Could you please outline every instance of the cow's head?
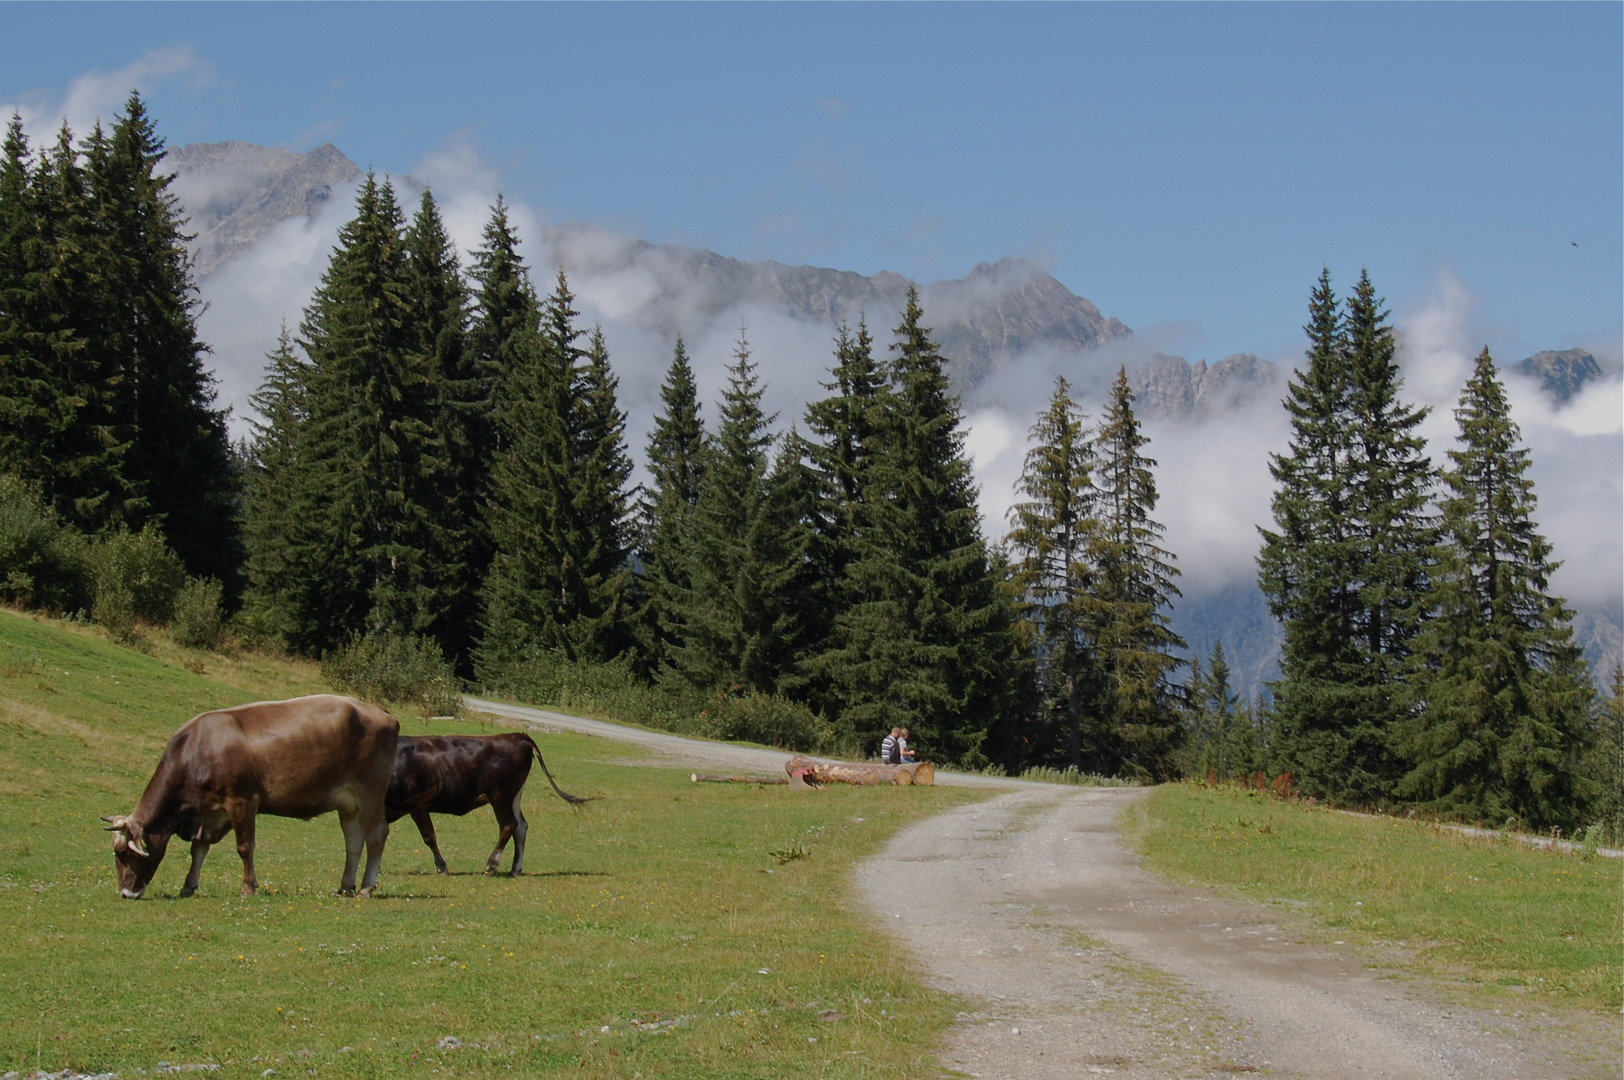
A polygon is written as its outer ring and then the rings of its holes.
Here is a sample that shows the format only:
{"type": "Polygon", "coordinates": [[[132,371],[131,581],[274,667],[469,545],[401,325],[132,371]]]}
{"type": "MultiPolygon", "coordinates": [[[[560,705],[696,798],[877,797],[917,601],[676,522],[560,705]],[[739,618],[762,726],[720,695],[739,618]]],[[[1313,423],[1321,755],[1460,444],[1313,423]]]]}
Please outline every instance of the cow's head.
{"type": "Polygon", "coordinates": [[[132,899],[140,898],[164,858],[169,836],[163,833],[146,835],[141,825],[122,815],[102,817],[106,830],[114,833],[114,852],[120,895],[132,899]]]}

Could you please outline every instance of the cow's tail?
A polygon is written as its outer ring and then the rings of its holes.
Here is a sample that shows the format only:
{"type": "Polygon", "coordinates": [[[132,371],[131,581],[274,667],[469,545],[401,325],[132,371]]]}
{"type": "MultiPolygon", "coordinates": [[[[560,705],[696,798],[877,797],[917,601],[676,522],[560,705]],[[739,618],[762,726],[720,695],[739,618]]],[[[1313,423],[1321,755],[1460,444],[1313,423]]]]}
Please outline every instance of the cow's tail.
{"type": "Polygon", "coordinates": [[[537,762],[541,767],[544,774],[555,792],[568,803],[572,805],[581,805],[591,800],[589,799],[572,795],[562,790],[557,784],[546,765],[539,746],[529,734],[525,732],[525,737],[532,747],[537,762]]]}

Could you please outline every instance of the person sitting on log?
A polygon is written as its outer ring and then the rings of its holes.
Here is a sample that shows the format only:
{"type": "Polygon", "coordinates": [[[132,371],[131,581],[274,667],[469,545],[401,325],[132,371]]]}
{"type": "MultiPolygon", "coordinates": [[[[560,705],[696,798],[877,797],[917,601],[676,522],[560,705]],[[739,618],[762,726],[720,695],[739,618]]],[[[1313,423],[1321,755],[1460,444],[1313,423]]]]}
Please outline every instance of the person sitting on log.
{"type": "Polygon", "coordinates": [[[897,760],[889,763],[900,765],[913,762],[917,756],[916,752],[907,746],[908,729],[905,727],[898,729],[895,748],[897,760]]]}
{"type": "Polygon", "coordinates": [[[888,734],[882,741],[880,748],[880,755],[882,763],[889,765],[899,765],[902,761],[899,748],[899,742],[903,729],[897,726],[893,726],[888,734]]]}

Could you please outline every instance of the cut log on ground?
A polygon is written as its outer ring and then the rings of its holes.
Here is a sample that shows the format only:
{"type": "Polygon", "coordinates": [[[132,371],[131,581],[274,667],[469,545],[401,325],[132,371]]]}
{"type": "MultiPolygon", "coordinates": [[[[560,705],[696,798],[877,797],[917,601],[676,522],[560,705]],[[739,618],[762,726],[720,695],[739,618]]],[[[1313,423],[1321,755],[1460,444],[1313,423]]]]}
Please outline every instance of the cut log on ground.
{"type": "Polygon", "coordinates": [[[691,782],[744,783],[775,785],[783,785],[789,783],[789,777],[769,774],[733,774],[699,773],[691,773],[691,782]]]}
{"type": "Polygon", "coordinates": [[[842,783],[860,786],[873,786],[879,784],[906,786],[915,784],[929,786],[934,784],[934,768],[928,763],[915,763],[899,766],[868,763],[824,762],[800,756],[796,756],[786,763],[785,772],[792,776],[802,776],[815,783],[842,783]]]}

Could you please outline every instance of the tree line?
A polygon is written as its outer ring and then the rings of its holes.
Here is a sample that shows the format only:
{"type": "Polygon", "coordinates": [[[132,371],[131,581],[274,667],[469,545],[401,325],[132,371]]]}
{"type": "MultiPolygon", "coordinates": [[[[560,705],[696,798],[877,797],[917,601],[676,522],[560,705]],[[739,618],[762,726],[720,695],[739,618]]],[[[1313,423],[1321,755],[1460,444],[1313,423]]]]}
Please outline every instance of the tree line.
{"type": "Polygon", "coordinates": [[[1420,803],[1454,814],[1570,826],[1617,813],[1617,698],[1598,707],[1561,600],[1549,595],[1550,545],[1537,533],[1527,457],[1486,350],[1461,398],[1459,444],[1439,470],[1416,433],[1425,411],[1403,403],[1391,329],[1366,275],[1343,305],[1324,274],[1311,298],[1308,361],[1288,388],[1292,442],[1270,462],[1278,487],[1259,559],[1259,584],[1286,633],[1280,681],[1255,703],[1233,693],[1221,645],[1194,659],[1168,623],[1180,576],[1156,519],[1155,467],[1124,370],[1092,420],[1064,378],[1034,423],[1005,542],[988,541],[944,361],[913,290],[883,346],[863,319],[836,330],[826,391],[781,435],[743,330],[709,422],[682,338],[676,337],[645,459],[650,481],[637,487],[605,334],[582,323],[564,271],[538,289],[500,197],[465,269],[429,192],[407,214],[388,179],[367,175],[309,306],[269,353],[249,438],[232,449],[203,359],[183,218],[158,167],[164,145],[134,94],[112,130],[33,151],[13,117],[0,171],[0,462],[66,527],[88,536],[162,536],[192,576],[216,580],[241,636],[318,657],[395,640],[442,657],[468,685],[519,692],[633,694],[679,712],[757,717],[753,738],[862,753],[895,723],[939,761],[1015,771],[1038,765],[1149,779],[1290,772],[1302,790],[1346,804],[1420,803]]]}

